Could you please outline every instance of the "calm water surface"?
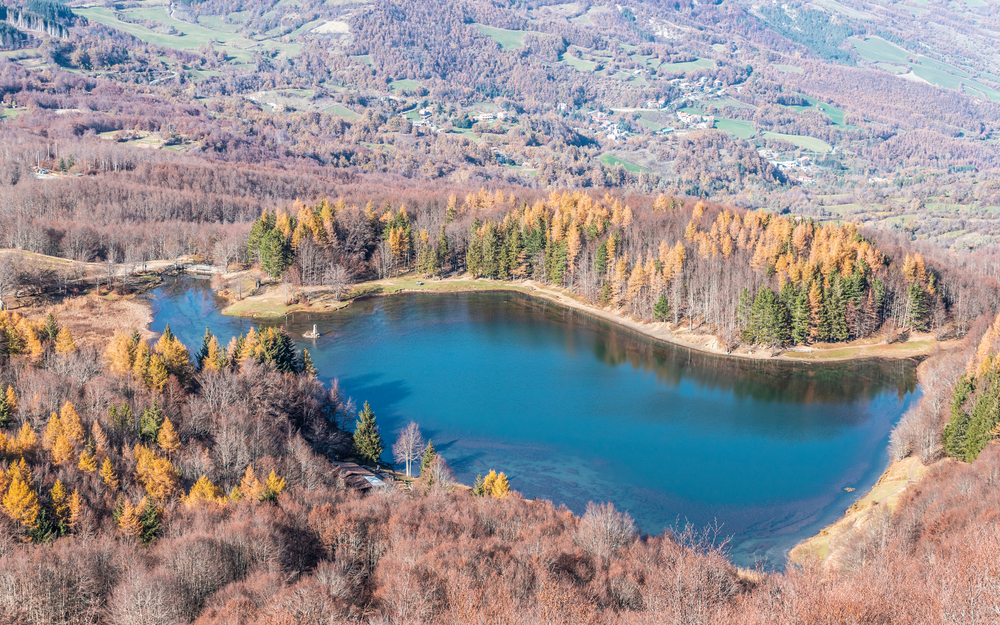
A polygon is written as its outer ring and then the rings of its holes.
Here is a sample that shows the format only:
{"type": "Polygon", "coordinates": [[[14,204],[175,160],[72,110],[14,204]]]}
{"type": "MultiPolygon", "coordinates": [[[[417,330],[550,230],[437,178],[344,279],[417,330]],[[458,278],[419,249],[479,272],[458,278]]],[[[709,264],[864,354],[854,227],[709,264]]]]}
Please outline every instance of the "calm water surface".
{"type": "MultiPolygon", "coordinates": [[[[399,429],[414,419],[465,484],[492,468],[508,473],[513,488],[528,497],[545,498],[581,513],[589,500],[609,501],[630,512],[645,533],[658,533],[685,520],[699,527],[717,521],[732,539],[732,560],[741,565],[765,558],[769,567],[782,568],[787,550],[840,516],[851,503],[873,485],[888,463],[888,432],[918,395],[914,361],[866,361],[821,365],[739,360],[706,355],[652,341],[626,329],[516,292],[454,294],[411,294],[365,300],[336,313],[297,317],[284,324],[299,346],[311,351],[324,382],[337,378],[343,390],[359,405],[369,400],[378,417],[390,462],[390,448],[399,429]],[[322,336],[315,340],[300,339],[317,322],[322,336]]],[[[199,348],[206,325],[223,343],[250,328],[250,321],[222,316],[206,282],[183,278],[153,292],[154,331],[162,331],[166,323],[193,350],[199,348]]]]}

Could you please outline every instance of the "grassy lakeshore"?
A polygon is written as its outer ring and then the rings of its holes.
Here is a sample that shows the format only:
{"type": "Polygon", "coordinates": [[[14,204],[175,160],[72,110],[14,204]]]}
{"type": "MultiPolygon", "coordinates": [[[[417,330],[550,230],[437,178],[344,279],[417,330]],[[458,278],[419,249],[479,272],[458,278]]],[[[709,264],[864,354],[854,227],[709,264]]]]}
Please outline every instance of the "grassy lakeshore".
{"type": "Polygon", "coordinates": [[[540,284],[533,281],[508,282],[473,278],[467,275],[442,279],[421,278],[411,274],[398,277],[359,283],[339,301],[324,287],[297,288],[296,296],[306,296],[309,301],[308,305],[295,302],[286,304],[284,288],[278,285],[262,287],[259,292],[227,306],[222,312],[227,315],[266,320],[274,320],[298,313],[315,314],[340,310],[354,300],[410,292],[446,293],[480,291],[516,291],[548,300],[626,327],[654,339],[702,352],[742,358],[773,359],[803,362],[848,360],[862,358],[910,358],[924,356],[951,347],[958,342],[938,341],[928,334],[913,334],[907,340],[887,345],[873,338],[835,345],[818,344],[803,351],[784,351],[772,356],[769,351],[742,347],[727,353],[714,335],[703,333],[696,326],[693,332],[688,331],[684,323],[675,328],[672,323],[639,320],[608,307],[600,307],[583,301],[565,289],[540,284]]]}
{"type": "MultiPolygon", "coordinates": [[[[856,534],[865,530],[869,524],[885,511],[894,512],[905,491],[922,480],[932,468],[957,461],[946,457],[926,465],[916,456],[909,456],[889,465],[874,486],[847,509],[842,517],[822,530],[818,534],[799,543],[789,552],[789,561],[802,565],[818,565],[829,571],[837,569],[842,561],[843,549],[856,534]]],[[[918,379],[923,384],[928,371],[926,359],[917,369],[918,379]]]]}

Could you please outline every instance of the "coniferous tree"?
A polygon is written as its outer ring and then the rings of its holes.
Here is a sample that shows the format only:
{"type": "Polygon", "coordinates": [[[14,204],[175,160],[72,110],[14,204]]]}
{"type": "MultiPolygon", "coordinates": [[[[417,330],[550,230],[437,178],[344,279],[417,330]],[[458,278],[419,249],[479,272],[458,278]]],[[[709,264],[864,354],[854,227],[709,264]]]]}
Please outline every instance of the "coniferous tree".
{"type": "Polygon", "coordinates": [[[472,489],[473,496],[480,497],[484,496],[485,492],[484,487],[484,480],[482,474],[477,474],[472,489]]]}
{"type": "Polygon", "coordinates": [[[424,451],[421,462],[421,477],[425,477],[425,473],[430,468],[431,464],[436,456],[437,455],[431,440],[428,440],[428,444],[424,451]]]}
{"type": "Polygon", "coordinates": [[[159,407],[158,400],[154,400],[153,406],[144,409],[140,417],[139,432],[141,438],[147,443],[151,443],[157,440],[163,420],[163,413],[161,408],[159,407]]]}
{"type": "Polygon", "coordinates": [[[12,412],[5,393],[0,392],[0,429],[8,427],[11,421],[12,412]]]}
{"type": "Polygon", "coordinates": [[[654,306],[654,318],[658,321],[664,322],[670,314],[670,306],[665,294],[661,293],[654,306]]]}
{"type": "Polygon", "coordinates": [[[964,405],[975,389],[974,379],[964,373],[956,383],[953,395],[951,409],[951,417],[942,434],[943,447],[946,454],[952,457],[965,459],[966,444],[969,415],[965,410],[964,405]]]}
{"type": "Polygon", "coordinates": [[[919,284],[913,282],[908,289],[909,307],[909,318],[907,322],[914,330],[918,331],[926,329],[926,318],[928,310],[926,295],[924,291],[919,284]]]}
{"type": "Polygon", "coordinates": [[[1000,374],[991,371],[986,380],[980,380],[978,395],[968,420],[965,437],[964,461],[973,462],[993,438],[993,432],[1000,418],[1000,374]]]}
{"type": "Polygon", "coordinates": [[[751,328],[751,312],[753,301],[748,288],[743,288],[740,294],[737,306],[737,326],[744,335],[744,340],[751,343],[755,342],[755,334],[751,328]]]}
{"type": "Polygon", "coordinates": [[[69,330],[63,325],[59,330],[56,337],[55,348],[55,352],[59,354],[69,353],[75,351],[76,349],[75,343],[69,330]]]}
{"type": "Polygon", "coordinates": [[[154,541],[158,535],[160,530],[160,520],[161,512],[153,503],[149,497],[144,497],[144,503],[139,510],[138,515],[138,523],[140,527],[139,536],[140,541],[144,544],[148,544],[154,541]]]}
{"type": "Polygon", "coordinates": [[[49,341],[55,341],[59,332],[59,327],[54,315],[50,312],[46,316],[43,328],[43,339],[49,341]]]}
{"type": "Polygon", "coordinates": [[[301,359],[302,366],[301,371],[311,378],[317,378],[318,372],[311,356],[307,350],[303,349],[301,359]]]}
{"type": "Polygon", "coordinates": [[[806,292],[802,290],[795,296],[790,313],[791,339],[798,345],[804,344],[809,339],[810,325],[810,316],[808,296],[806,292]]]}
{"type": "Polygon", "coordinates": [[[292,251],[287,241],[280,231],[275,229],[264,235],[261,242],[260,249],[261,266],[269,275],[273,279],[281,276],[284,272],[293,262],[292,251]]]}
{"type": "Polygon", "coordinates": [[[169,418],[164,418],[158,432],[156,439],[157,444],[168,456],[180,448],[180,440],[175,428],[169,418]]]}
{"type": "Polygon", "coordinates": [[[361,411],[359,411],[354,434],[354,447],[357,454],[364,459],[373,463],[378,463],[384,450],[383,444],[376,420],[376,416],[366,400],[361,411]]]}
{"type": "Polygon", "coordinates": [[[200,371],[204,368],[206,359],[208,358],[209,354],[210,345],[214,337],[210,329],[207,326],[203,338],[203,344],[195,356],[196,364],[196,370],[200,371]]]}

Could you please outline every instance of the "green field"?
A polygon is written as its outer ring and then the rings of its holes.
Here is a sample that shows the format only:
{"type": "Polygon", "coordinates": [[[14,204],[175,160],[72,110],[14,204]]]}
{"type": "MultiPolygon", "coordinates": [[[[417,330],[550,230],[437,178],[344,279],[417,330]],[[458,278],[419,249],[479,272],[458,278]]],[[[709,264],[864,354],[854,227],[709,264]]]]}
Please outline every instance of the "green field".
{"type": "Polygon", "coordinates": [[[198,16],[198,23],[203,26],[212,30],[228,33],[236,33],[240,29],[238,25],[232,24],[225,22],[222,16],[206,16],[198,16]]]}
{"type": "Polygon", "coordinates": [[[766,138],[786,141],[804,149],[816,152],[825,153],[830,152],[833,148],[826,142],[820,139],[808,136],[784,134],[771,132],[765,132],[762,136],[766,138]]]}
{"type": "Polygon", "coordinates": [[[728,132],[738,138],[747,139],[754,135],[754,132],[751,121],[724,119],[715,119],[714,128],[728,132]]]}
{"type": "Polygon", "coordinates": [[[397,80],[390,83],[390,90],[394,92],[407,91],[412,91],[421,87],[421,83],[419,81],[411,80],[397,80]]]}
{"type": "Polygon", "coordinates": [[[808,97],[803,98],[810,103],[806,106],[790,106],[786,107],[800,112],[808,110],[819,110],[830,118],[834,125],[845,127],[844,119],[845,115],[843,111],[833,106],[813,99],[808,97]]]}
{"type": "Polygon", "coordinates": [[[359,119],[361,116],[340,104],[337,104],[324,110],[323,112],[329,113],[340,117],[349,121],[359,119]]]}
{"type": "Polygon", "coordinates": [[[347,57],[355,61],[369,66],[374,65],[372,60],[371,55],[357,55],[354,56],[347,57]]]}
{"type": "Polygon", "coordinates": [[[521,31],[509,30],[487,26],[480,24],[475,24],[475,27],[483,34],[492,38],[505,50],[515,49],[524,47],[523,41],[526,31],[521,31]]]}
{"type": "Polygon", "coordinates": [[[665,69],[674,72],[687,72],[699,69],[714,68],[715,66],[715,61],[710,59],[696,59],[695,61],[675,63],[665,63],[660,66],[660,69],[665,69]]]}
{"type": "Polygon", "coordinates": [[[974,89],[993,101],[1000,101],[1000,92],[974,80],[967,71],[946,63],[922,55],[912,54],[889,42],[877,37],[870,37],[866,40],[853,36],[849,40],[861,57],[870,62],[877,63],[882,62],[903,65],[912,70],[914,74],[933,85],[955,90],[961,89],[963,84],[969,88],[974,89]],[[910,58],[916,59],[916,64],[907,60],[910,58]]]}
{"type": "Polygon", "coordinates": [[[574,57],[568,54],[563,56],[561,62],[578,70],[578,71],[591,72],[596,68],[597,64],[596,62],[574,57]]]}
{"type": "Polygon", "coordinates": [[[610,154],[603,154],[598,160],[606,165],[611,166],[622,165],[626,171],[633,173],[649,172],[649,169],[640,166],[618,158],[610,154]]]}
{"type": "Polygon", "coordinates": [[[10,119],[15,118],[25,112],[25,109],[14,109],[3,107],[5,108],[0,108],[0,118],[6,119],[10,119]]]}
{"type": "Polygon", "coordinates": [[[872,62],[882,61],[907,64],[908,52],[889,42],[877,37],[869,37],[867,40],[852,36],[849,40],[861,57],[867,61],[872,62]]]}
{"type": "Polygon", "coordinates": [[[186,50],[196,49],[203,45],[213,44],[220,45],[232,57],[237,61],[248,62],[253,59],[248,49],[268,51],[278,50],[292,57],[301,51],[301,45],[281,43],[270,41],[254,41],[231,32],[209,28],[205,26],[181,21],[170,17],[164,7],[150,7],[125,11],[129,16],[174,27],[179,34],[168,35],[155,32],[141,25],[123,22],[117,19],[111,10],[101,7],[74,9],[74,12],[92,21],[124,31],[143,41],[171,49],[186,50]]]}

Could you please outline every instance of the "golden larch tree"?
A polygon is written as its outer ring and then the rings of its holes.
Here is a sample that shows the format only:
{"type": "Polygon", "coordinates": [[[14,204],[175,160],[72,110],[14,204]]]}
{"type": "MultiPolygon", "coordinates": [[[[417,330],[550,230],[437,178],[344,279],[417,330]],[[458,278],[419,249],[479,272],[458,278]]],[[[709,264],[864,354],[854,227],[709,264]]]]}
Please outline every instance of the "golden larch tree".
{"type": "Polygon", "coordinates": [[[269,474],[265,482],[262,497],[264,499],[275,500],[279,494],[283,491],[286,485],[286,481],[282,478],[277,476],[273,469],[269,474]]]}
{"type": "Polygon", "coordinates": [[[110,459],[106,457],[102,466],[100,473],[103,483],[112,491],[117,491],[120,485],[118,478],[110,459]]]}
{"type": "Polygon", "coordinates": [[[121,513],[118,522],[119,529],[127,536],[134,539],[138,539],[141,534],[143,528],[139,518],[141,511],[145,504],[145,498],[140,502],[139,506],[134,506],[128,498],[123,498],[121,513]]]}
{"type": "Polygon", "coordinates": [[[169,418],[165,418],[157,436],[157,444],[168,456],[179,449],[181,445],[179,437],[174,426],[169,418]]]}
{"type": "Polygon", "coordinates": [[[62,326],[57,335],[55,343],[55,349],[56,353],[61,354],[69,353],[75,351],[76,349],[75,343],[70,332],[66,326],[62,326]]]}
{"type": "Polygon", "coordinates": [[[249,501],[257,501],[261,498],[263,491],[263,486],[255,475],[252,463],[247,468],[241,481],[238,487],[237,493],[239,499],[245,499],[249,501]]]}
{"type": "Polygon", "coordinates": [[[107,454],[108,440],[102,428],[97,420],[95,420],[92,425],[91,432],[96,448],[96,454],[107,454]]]}
{"type": "Polygon", "coordinates": [[[183,498],[184,503],[189,507],[194,507],[206,503],[212,503],[222,505],[226,503],[226,499],[221,489],[209,480],[206,476],[202,475],[191,488],[188,495],[183,498]]]}
{"type": "Polygon", "coordinates": [[[57,413],[53,412],[48,422],[45,430],[43,434],[42,445],[44,449],[51,450],[55,444],[57,439],[64,434],[64,432],[60,418],[57,413]]]}
{"type": "Polygon", "coordinates": [[[57,479],[49,493],[56,519],[59,524],[67,524],[69,520],[69,497],[61,480],[57,479]]]}
{"type": "Polygon", "coordinates": [[[18,402],[18,397],[12,385],[8,385],[5,397],[9,410],[12,415],[17,412],[18,402]]]}
{"type": "Polygon", "coordinates": [[[72,531],[76,530],[82,517],[82,499],[77,488],[75,489],[69,499],[68,506],[69,513],[68,524],[68,528],[72,531]]]}
{"type": "Polygon", "coordinates": [[[31,474],[22,458],[19,464],[12,466],[10,472],[10,485],[2,501],[4,509],[11,518],[27,528],[34,528],[41,508],[37,494],[31,486],[31,474]]]}
{"type": "Polygon", "coordinates": [[[60,410],[60,420],[64,433],[71,441],[79,443],[84,441],[85,432],[80,418],[74,406],[71,402],[67,401],[60,410]]]}
{"type": "Polygon", "coordinates": [[[178,485],[178,473],[169,460],[157,454],[145,446],[138,445],[133,449],[136,460],[136,477],[153,499],[157,501],[163,501],[175,491],[178,485]]]}
{"type": "Polygon", "coordinates": [[[14,446],[14,453],[21,455],[30,454],[37,451],[39,444],[35,432],[29,423],[26,420],[18,432],[16,439],[12,442],[14,446]]]}
{"type": "Polygon", "coordinates": [[[120,331],[116,331],[105,353],[105,356],[111,370],[116,373],[121,374],[125,374],[131,371],[133,362],[133,346],[129,337],[120,331]]]}
{"type": "Polygon", "coordinates": [[[78,466],[79,470],[89,473],[93,473],[97,471],[97,465],[95,456],[85,449],[80,455],[78,466]]]}
{"type": "Polygon", "coordinates": [[[60,466],[73,464],[76,460],[76,456],[74,446],[65,433],[61,433],[57,438],[52,448],[52,455],[53,463],[60,466]]]}

